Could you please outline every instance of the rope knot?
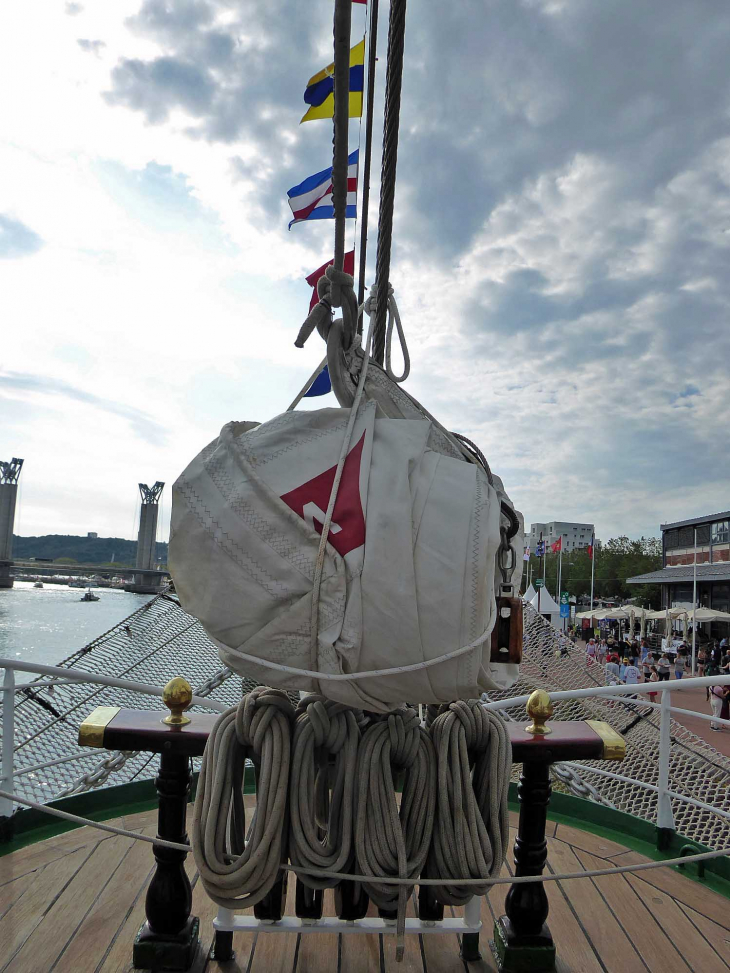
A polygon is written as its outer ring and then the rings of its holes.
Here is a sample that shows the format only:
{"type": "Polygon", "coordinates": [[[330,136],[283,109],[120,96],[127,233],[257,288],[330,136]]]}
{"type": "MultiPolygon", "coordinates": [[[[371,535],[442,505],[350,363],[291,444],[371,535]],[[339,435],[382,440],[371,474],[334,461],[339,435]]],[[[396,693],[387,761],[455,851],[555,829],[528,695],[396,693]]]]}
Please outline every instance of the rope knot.
{"type": "Polygon", "coordinates": [[[420,722],[417,711],[411,707],[406,706],[388,715],[387,720],[389,740],[391,749],[391,762],[401,768],[407,769],[413,764],[418,753],[420,742],[420,722]]]}
{"type": "Polygon", "coordinates": [[[354,280],[353,276],[343,271],[337,270],[332,264],[326,268],[325,275],[329,284],[329,299],[332,307],[341,307],[343,303],[343,292],[347,287],[354,292],[354,280]]]}
{"type": "Polygon", "coordinates": [[[324,748],[334,754],[339,752],[346,741],[351,723],[355,718],[353,713],[352,719],[347,715],[353,711],[343,704],[326,698],[319,694],[311,694],[300,700],[296,710],[296,716],[298,721],[303,718],[308,719],[312,729],[314,740],[314,745],[318,748],[324,748]]]}
{"type": "Polygon", "coordinates": [[[294,716],[293,706],[288,696],[284,691],[262,686],[258,686],[244,696],[238,705],[236,713],[236,734],[239,744],[244,747],[252,747],[255,753],[260,753],[264,733],[278,712],[283,714],[289,722],[294,716]]]}
{"type": "Polygon", "coordinates": [[[468,749],[475,753],[484,753],[489,745],[490,736],[489,731],[489,724],[486,712],[477,699],[453,701],[445,708],[444,712],[453,714],[463,727],[465,735],[465,742],[468,749]]]}

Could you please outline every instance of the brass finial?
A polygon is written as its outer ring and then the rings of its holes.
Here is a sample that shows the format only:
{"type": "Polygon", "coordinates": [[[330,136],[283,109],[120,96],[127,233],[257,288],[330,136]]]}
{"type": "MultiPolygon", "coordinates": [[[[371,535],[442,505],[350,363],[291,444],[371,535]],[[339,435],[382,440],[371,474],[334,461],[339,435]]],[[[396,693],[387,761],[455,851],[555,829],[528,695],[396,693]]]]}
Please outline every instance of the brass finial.
{"type": "Polygon", "coordinates": [[[548,693],[544,690],[535,690],[529,697],[526,707],[527,715],[533,722],[525,728],[526,732],[537,735],[546,735],[552,732],[550,728],[545,725],[547,720],[553,715],[554,710],[548,693]]]}
{"type": "Polygon", "coordinates": [[[184,715],[184,711],[191,705],[193,695],[192,688],[188,681],[183,676],[177,676],[167,683],[163,691],[163,702],[172,712],[161,721],[165,724],[176,727],[181,727],[191,722],[190,718],[184,715]]]}

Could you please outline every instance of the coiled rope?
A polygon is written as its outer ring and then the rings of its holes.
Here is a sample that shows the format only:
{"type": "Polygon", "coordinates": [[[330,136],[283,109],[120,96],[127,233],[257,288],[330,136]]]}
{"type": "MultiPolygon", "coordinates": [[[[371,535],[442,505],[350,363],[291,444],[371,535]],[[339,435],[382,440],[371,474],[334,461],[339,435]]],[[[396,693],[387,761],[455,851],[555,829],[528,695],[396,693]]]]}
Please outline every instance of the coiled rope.
{"type": "MultiPolygon", "coordinates": [[[[384,369],[389,378],[396,384],[404,382],[410,374],[410,359],[409,352],[397,304],[395,299],[392,285],[387,284],[387,294],[386,298],[387,312],[387,324],[384,343],[385,359],[384,369]],[[394,324],[396,328],[403,360],[403,371],[399,376],[394,373],[392,367],[392,338],[394,324]]],[[[374,315],[378,320],[378,303],[379,289],[377,281],[371,286],[369,295],[363,305],[363,309],[369,316],[374,315]]]]}
{"type": "Polygon", "coordinates": [[[511,745],[504,722],[498,715],[485,710],[477,699],[444,704],[430,729],[437,760],[437,801],[433,839],[427,865],[427,874],[455,881],[435,888],[435,895],[442,904],[463,905],[475,894],[484,895],[488,886],[459,885],[459,878],[466,875],[487,880],[499,872],[506,855],[509,838],[507,795],[511,772],[511,745]]]}
{"type": "Polygon", "coordinates": [[[257,687],[217,720],[207,742],[199,778],[192,828],[192,845],[196,863],[207,894],[219,905],[229,909],[246,908],[262,900],[277,880],[283,857],[290,761],[291,723],[294,708],[285,692],[264,687],[257,687]],[[246,757],[253,761],[257,780],[257,803],[247,840],[243,787],[246,757]]]}
{"type": "MultiPolygon", "coordinates": [[[[354,856],[352,837],[353,829],[355,773],[360,732],[355,710],[313,693],[301,700],[298,706],[293,738],[289,797],[290,817],[289,856],[293,866],[311,867],[343,873],[351,864],[354,856]],[[330,756],[334,756],[334,766],[330,768],[330,756]],[[330,790],[330,769],[332,773],[332,785],[330,790]]],[[[339,880],[312,876],[302,873],[301,880],[312,889],[332,888],[339,880]]]]}
{"type": "Polygon", "coordinates": [[[410,706],[404,706],[368,728],[362,737],[357,762],[355,841],[358,868],[365,878],[363,882],[366,892],[379,907],[390,910],[397,906],[397,937],[396,960],[402,959],[404,948],[405,915],[408,895],[424,867],[432,837],[435,807],[436,760],[432,742],[427,732],[421,727],[417,711],[410,706]],[[397,804],[395,774],[404,772],[400,808],[397,804]],[[395,888],[381,881],[382,876],[394,876],[409,882],[395,888]]]}

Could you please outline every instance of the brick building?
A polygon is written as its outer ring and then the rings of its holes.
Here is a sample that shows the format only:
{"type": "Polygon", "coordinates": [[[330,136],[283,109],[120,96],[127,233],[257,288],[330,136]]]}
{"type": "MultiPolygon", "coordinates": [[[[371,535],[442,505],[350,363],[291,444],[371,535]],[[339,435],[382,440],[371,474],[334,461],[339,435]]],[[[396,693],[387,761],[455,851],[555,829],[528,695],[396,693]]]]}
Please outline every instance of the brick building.
{"type": "Polygon", "coordinates": [[[661,525],[663,548],[663,566],[661,570],[628,579],[628,584],[662,584],[662,607],[692,607],[693,576],[696,538],[697,576],[697,605],[723,611],[730,611],[730,510],[719,513],[661,525]]]}

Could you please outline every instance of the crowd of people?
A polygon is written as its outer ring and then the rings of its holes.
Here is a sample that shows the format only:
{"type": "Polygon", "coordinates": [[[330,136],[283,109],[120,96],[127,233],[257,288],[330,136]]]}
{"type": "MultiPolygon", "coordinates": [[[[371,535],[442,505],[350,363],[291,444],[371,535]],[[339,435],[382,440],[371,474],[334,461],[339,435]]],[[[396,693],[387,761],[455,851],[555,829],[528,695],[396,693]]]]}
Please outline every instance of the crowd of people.
{"type": "MultiPolygon", "coordinates": [[[[586,658],[588,663],[603,666],[607,685],[630,685],[668,681],[673,675],[676,680],[691,674],[691,649],[686,641],[658,652],[650,646],[648,638],[628,636],[618,639],[611,637],[598,638],[590,637],[586,644],[586,658]]],[[[697,647],[697,676],[730,675],[730,654],[728,641],[725,637],[718,644],[715,640],[697,647]]],[[[707,688],[707,697],[714,719],[730,720],[730,686],[715,685],[707,688]]],[[[718,731],[723,728],[713,721],[709,728],[718,731]]],[[[656,701],[657,692],[648,692],[650,701],[656,701]]]]}

